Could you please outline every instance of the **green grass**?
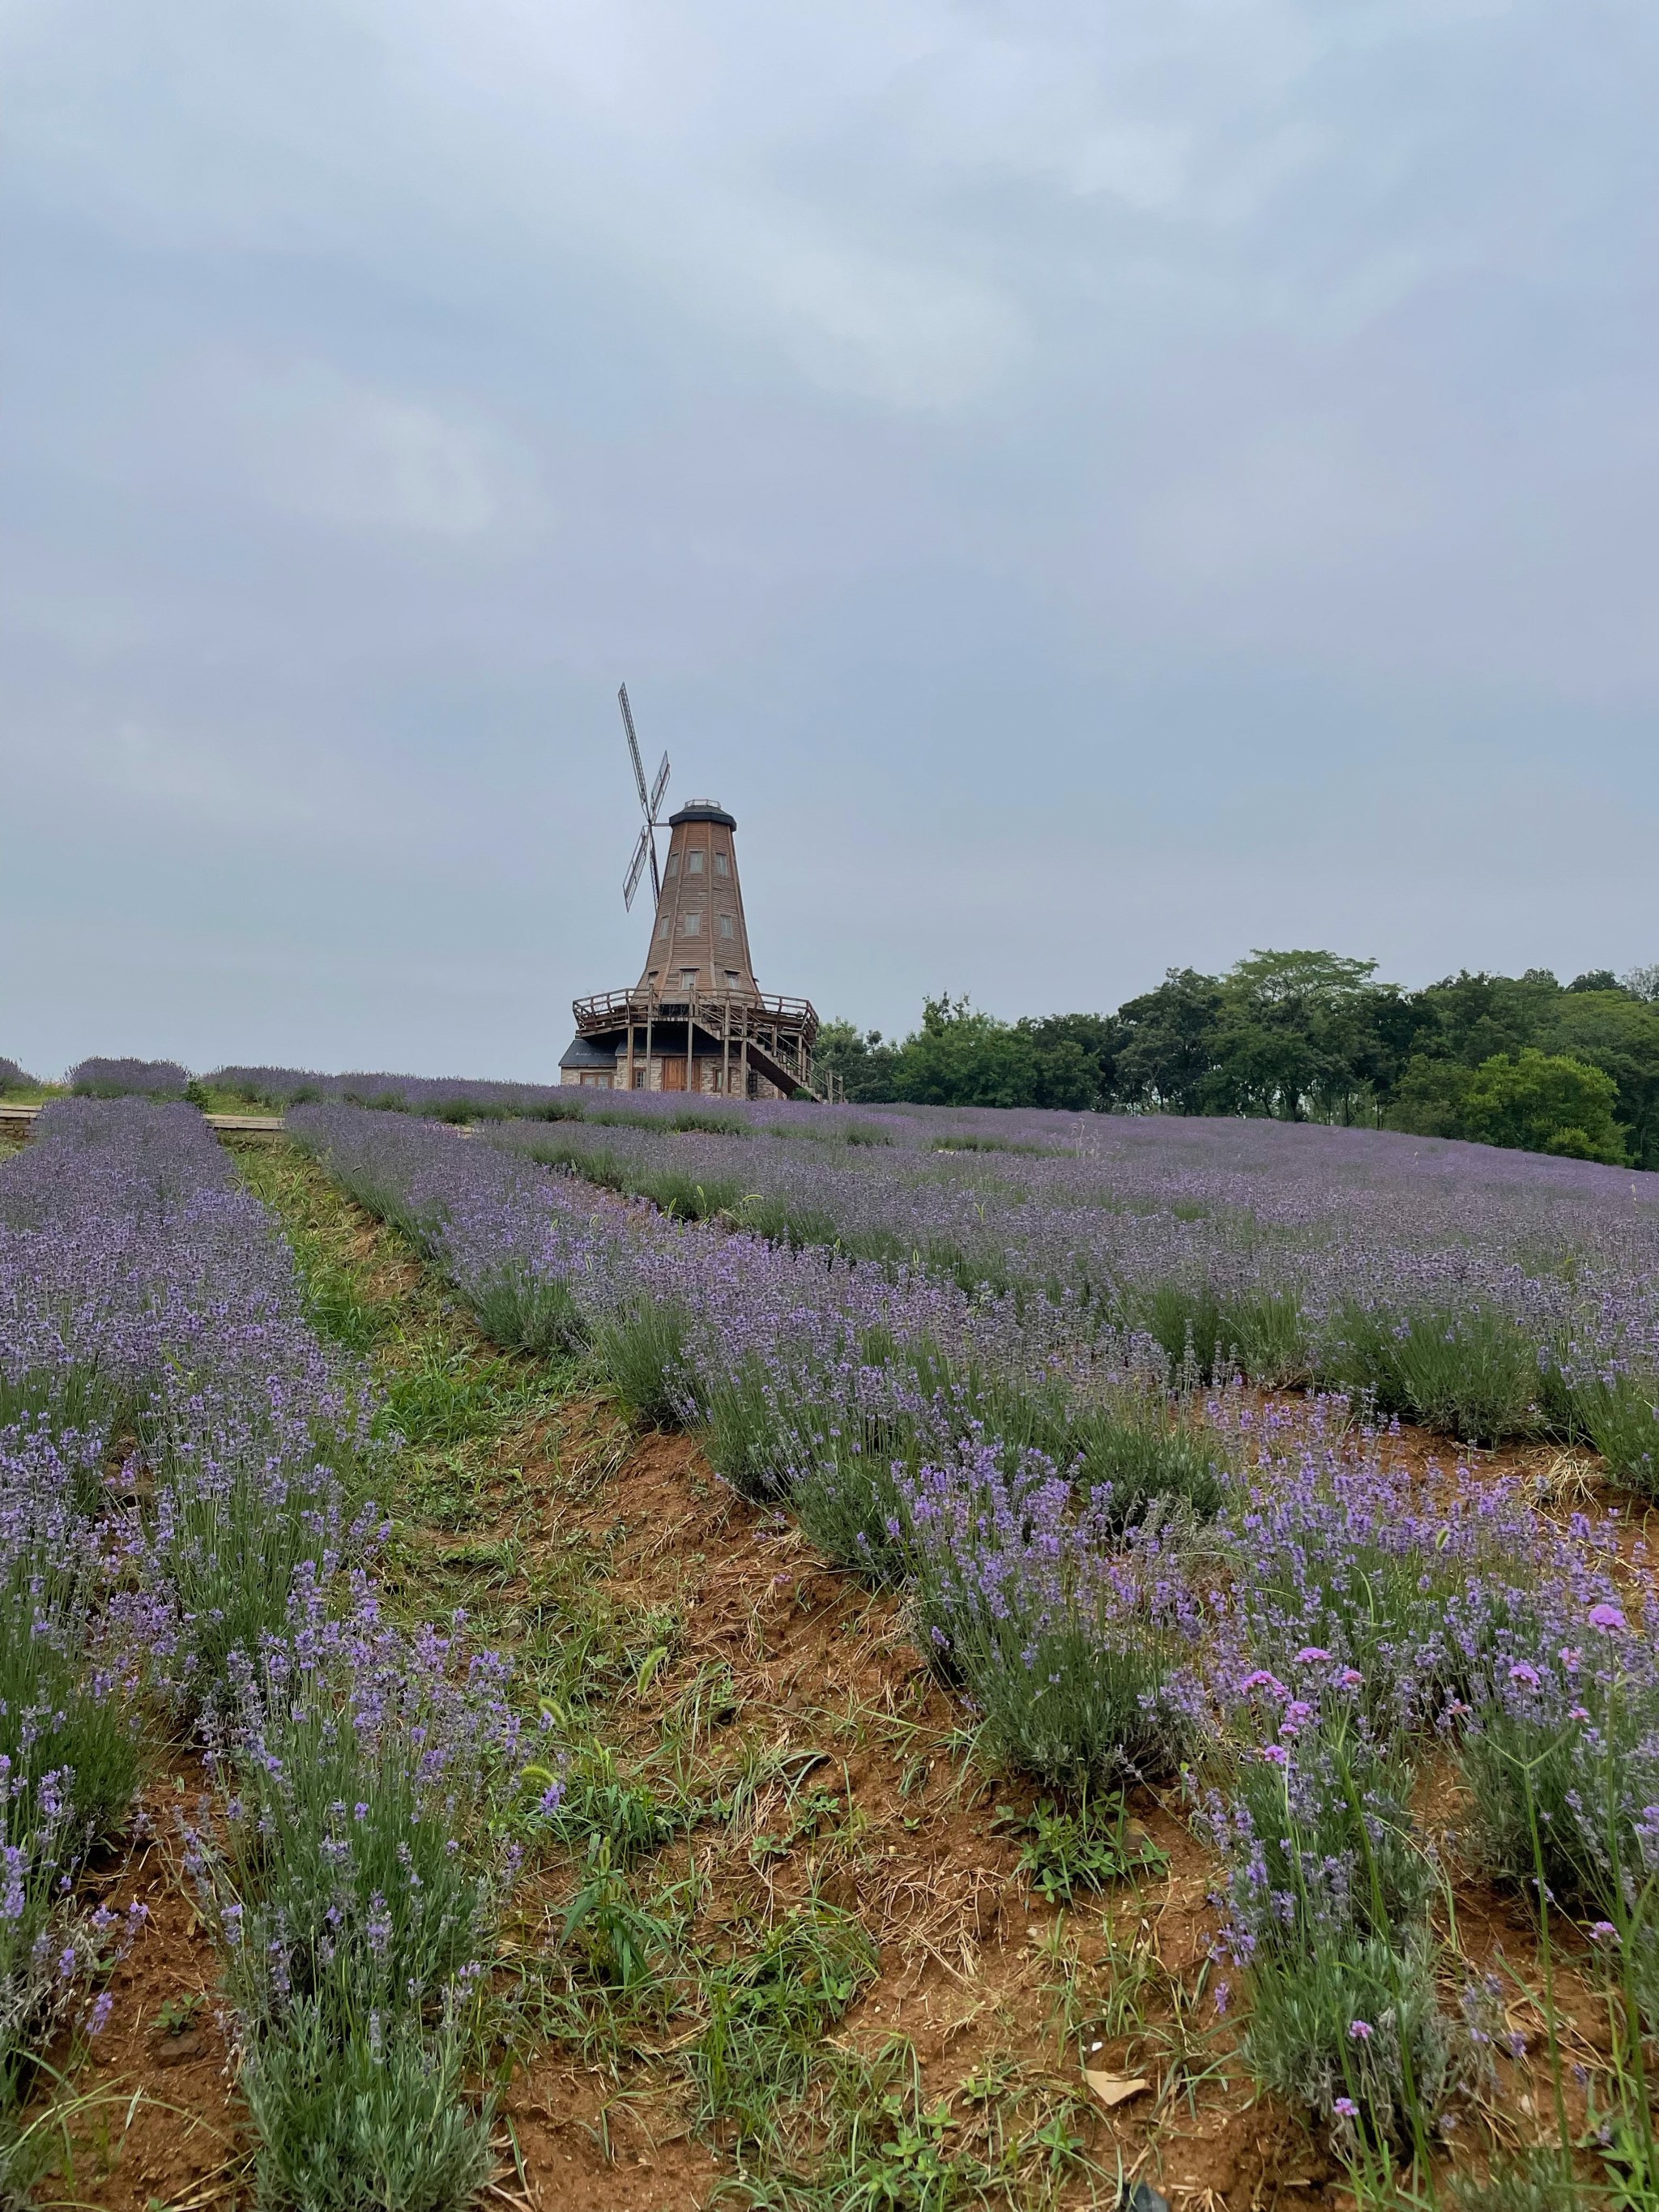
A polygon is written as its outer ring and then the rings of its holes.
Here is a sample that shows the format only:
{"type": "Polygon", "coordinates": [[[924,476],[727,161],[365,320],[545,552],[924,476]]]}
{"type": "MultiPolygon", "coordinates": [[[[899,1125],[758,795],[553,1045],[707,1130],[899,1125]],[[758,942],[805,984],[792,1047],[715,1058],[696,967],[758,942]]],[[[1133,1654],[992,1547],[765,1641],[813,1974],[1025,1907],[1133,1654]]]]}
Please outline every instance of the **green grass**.
{"type": "MultiPolygon", "coordinates": [[[[1006,2051],[955,2092],[925,2091],[916,2053],[902,2037],[850,2047],[846,2021],[883,1963],[857,1905],[898,1825],[874,1817],[849,1778],[857,1758],[891,1761],[910,1832],[936,1804],[989,1802],[971,1730],[947,1738],[920,1717],[929,1686],[917,1677],[915,1710],[859,1701],[811,1711],[746,1699],[725,1659],[690,1659],[685,1601],[696,1566],[669,1567],[646,1599],[620,1596],[624,1498],[607,1528],[604,1499],[631,1441],[620,1406],[647,1422],[674,1354],[672,1335],[644,1325],[629,1339],[628,1389],[599,1384],[599,1363],[571,1352],[538,1356],[495,1350],[396,1229],[369,1220],[313,1162],[283,1144],[230,1139],[245,1176],[286,1223],[318,1329],[368,1364],[386,1396],[381,1426],[402,1439],[393,1453],[387,1602],[411,1619],[466,1608],[475,1637],[511,1654],[526,1713],[545,1711],[565,1799],[516,1906],[490,1998],[496,2077],[552,2044],[602,2085],[595,2139],[611,2155],[611,2116],[626,2107],[682,2118],[717,2151],[724,2173],[709,2203],[794,2212],[1039,2212],[1092,2185],[1075,2063],[1006,2051]]],[[[1060,1893],[1147,1869],[1139,1838],[1105,1805],[1073,1832],[1060,1814],[1034,1821],[1024,1882],[1060,1893]]],[[[319,2087],[300,2078],[269,2084],[271,2095],[314,2097],[319,2087]]],[[[380,2114],[341,2106],[337,2126],[380,2125],[380,2114]]],[[[617,2155],[636,2139],[618,2125],[617,2155]]]]}

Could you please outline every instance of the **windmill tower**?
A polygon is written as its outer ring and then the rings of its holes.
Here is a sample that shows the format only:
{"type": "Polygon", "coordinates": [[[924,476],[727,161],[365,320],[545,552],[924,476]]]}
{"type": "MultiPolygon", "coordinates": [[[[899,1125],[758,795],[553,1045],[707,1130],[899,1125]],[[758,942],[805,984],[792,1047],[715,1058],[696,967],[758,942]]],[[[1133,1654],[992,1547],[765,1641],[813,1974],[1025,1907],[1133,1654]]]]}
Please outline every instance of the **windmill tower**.
{"type": "Polygon", "coordinates": [[[625,684],[617,696],[644,822],[623,883],[624,906],[629,911],[648,867],[653,895],[651,934],[640,980],[631,991],[606,993],[574,1002],[578,1033],[561,1063],[561,1080],[592,1087],[680,1091],[750,1097],[813,1096],[811,1056],[818,1020],[809,1000],[763,994],[753,971],[736,853],[736,817],[714,800],[694,799],[662,821],[661,808],[671,771],[666,753],[648,790],[625,684]],[[670,836],[665,862],[659,872],[655,838],[665,825],[670,836]]]}

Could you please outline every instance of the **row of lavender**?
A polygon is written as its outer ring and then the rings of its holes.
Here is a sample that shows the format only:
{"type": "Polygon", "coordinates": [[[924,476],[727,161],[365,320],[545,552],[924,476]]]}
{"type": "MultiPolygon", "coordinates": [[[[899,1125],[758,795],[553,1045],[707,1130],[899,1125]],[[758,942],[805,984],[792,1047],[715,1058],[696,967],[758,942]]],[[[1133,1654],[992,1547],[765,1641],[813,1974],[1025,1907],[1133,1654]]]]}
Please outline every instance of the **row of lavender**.
{"type": "Polygon", "coordinates": [[[506,1121],[498,1139],[688,1212],[721,1211],[769,1236],[948,1272],[962,1285],[1081,1298],[1115,1328],[1149,1331],[1171,1359],[1233,1366],[1269,1386],[1302,1380],[1373,1395],[1381,1408],[1475,1441],[1541,1431],[1585,1436],[1634,1487],[1659,1490],[1659,1178],[1595,1165],[1411,1136],[1257,1121],[696,1101],[673,1093],[614,1094],[543,1086],[245,1069],[220,1072],[273,1103],[319,1095],[451,1118],[506,1121]]]}
{"type": "Polygon", "coordinates": [[[490,1128],[490,1140],[686,1215],[720,1215],[778,1239],[948,1273],[960,1284],[1082,1305],[1109,1329],[1148,1332],[1174,1362],[1194,1356],[1206,1374],[1238,1368],[1269,1386],[1306,1381],[1373,1396],[1383,1410],[1480,1442],[1544,1430],[1589,1437],[1626,1481],[1651,1493],[1659,1484],[1659,1178],[1381,1134],[1249,1123],[1118,1121],[1082,1154],[969,1148],[943,1153],[872,1145],[805,1145],[783,1135],[518,1121],[490,1128]]]}
{"type": "Polygon", "coordinates": [[[1586,1526],[1552,1536],[1516,1493],[1452,1472],[1425,1492],[1387,1464],[1386,1439],[1327,1434],[1327,1407],[1253,1422],[1237,1393],[1222,1395],[1200,1427],[1171,1417],[1133,1336],[1078,1346],[1062,1304],[972,1295],[927,1272],[879,1267],[672,1218],[543,1175],[523,1158],[434,1127],[337,1107],[297,1112],[293,1130],[361,1200],[413,1236],[503,1344],[586,1343],[635,1407],[698,1426],[716,1466],[751,1494],[784,1498],[830,1554],[870,1575],[908,1582],[929,1645],[975,1710],[988,1747],[1054,1784],[1184,1768],[1226,1868],[1226,1949],[1251,1986],[1246,2049],[1263,2081],[1312,2107],[1355,2160],[1427,2152],[1466,2089],[1495,2065],[1492,1992],[1474,1979],[1445,2002],[1433,1914],[1442,1874],[1409,1807],[1426,1750],[1452,1744],[1480,1811],[1481,1847],[1498,1872],[1595,1925],[1638,2022],[1659,2021],[1659,1948],[1652,1922],[1659,1867],[1659,1607],[1645,1563],[1620,1571],[1586,1526]]]}
{"type": "MultiPolygon", "coordinates": [[[[513,1764],[514,1728],[491,1662],[460,1666],[448,1637],[398,1634],[382,1620],[370,1575],[380,1528],[368,1495],[379,1456],[364,1382],[327,1354],[307,1323],[291,1254],[193,1108],[130,1102],[52,1105],[29,1146],[0,1170],[0,1714],[9,1890],[0,1911],[5,2084],[14,2115],[91,1950],[108,1931],[78,1921],[71,1900],[79,1869],[132,1816],[147,1734],[195,1725],[217,1789],[188,1840],[205,1911],[219,1930],[264,2202],[459,2203],[487,2167],[486,2137],[461,2094],[469,2017],[504,1869],[478,1813],[513,1764]]],[[[30,2131],[13,2126],[11,2155],[26,2160],[30,2131]]]]}

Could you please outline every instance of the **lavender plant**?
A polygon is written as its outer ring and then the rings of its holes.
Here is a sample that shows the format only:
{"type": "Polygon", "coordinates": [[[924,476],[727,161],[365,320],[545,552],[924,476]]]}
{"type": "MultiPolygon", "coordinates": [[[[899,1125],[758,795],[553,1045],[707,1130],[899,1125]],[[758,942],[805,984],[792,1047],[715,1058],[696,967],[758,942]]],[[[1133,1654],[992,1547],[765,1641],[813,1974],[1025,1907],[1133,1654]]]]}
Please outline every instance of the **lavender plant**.
{"type": "Polygon", "coordinates": [[[1494,1870],[1524,1887],[1540,1911],[1549,1904],[1584,1918],[1629,1989],[1644,2033],[1659,2020],[1659,1663],[1650,1632],[1655,1591],[1649,1572],[1614,1578],[1591,1561],[1573,1560],[1542,1585],[1481,1589],[1462,1611],[1457,1631],[1470,1659],[1471,1680],[1460,1743],[1461,1763],[1479,1811],[1482,1839],[1494,1870]]]}
{"type": "Polygon", "coordinates": [[[70,1071],[68,1081],[72,1093],[89,1098],[107,1099],[132,1096],[160,1099],[183,1098],[191,1081],[189,1073],[177,1063],[125,1058],[92,1057],[82,1060],[70,1071]]]}
{"type": "Polygon", "coordinates": [[[995,1754],[1047,1781],[1079,1784],[1166,1772],[1176,1764],[1195,1703],[1188,1661],[1200,1616],[1181,1574],[1152,1530],[1142,1529],[1124,1553],[1115,1549],[1109,1492],[1079,1502],[1072,1486],[1041,1452],[1023,1452],[1010,1468],[1006,1453],[968,1441],[951,1463],[896,1476],[921,1624],[940,1663],[957,1675],[982,1719],[988,1747],[995,1754]]]}
{"type": "Polygon", "coordinates": [[[1226,1698],[1224,1734],[1234,1747],[1226,1790],[1211,1791],[1202,1817],[1227,1866],[1225,1954],[1249,1974],[1251,2002],[1243,2045],[1251,2069],[1266,2086],[1313,2111],[1350,2157],[1396,2151],[1418,2158],[1428,2151],[1437,2115],[1458,2073],[1453,2029],[1438,2006],[1428,1911],[1435,1873],[1413,1832],[1407,1802],[1413,1766],[1403,1735],[1379,1735],[1368,1714],[1363,1678],[1320,1646],[1301,1650],[1290,1683],[1263,1668],[1245,1676],[1226,1698]]]}
{"type": "MultiPolygon", "coordinates": [[[[76,1846],[117,1820],[130,1778],[133,1678],[98,1658],[104,1630],[143,1657],[144,1680],[198,1713],[232,1796],[225,1848],[200,1847],[198,1866],[216,1904],[245,2054],[244,2087],[258,2131],[261,2197],[271,2205],[459,2207],[487,2168],[486,2136],[463,2093],[494,1899],[511,1871],[489,1824],[516,1738],[494,1665],[479,1659],[459,1682],[448,1639],[399,1638],[382,1626],[365,1572],[379,1524],[363,1494],[375,1454],[373,1403],[358,1375],[324,1351],[307,1324],[292,1256],[192,1109],[125,1101],[50,1107],[27,1154],[0,1170],[0,1367],[13,1419],[0,1460],[0,1690],[29,1756],[51,1747],[62,1769],[13,1777],[9,1807],[43,1808],[31,1836],[13,1835],[16,1919],[38,1952],[28,1899],[44,1895],[61,1917],[76,1846]],[[136,1439],[124,1468],[106,1476],[118,1430],[136,1439]]],[[[20,2033],[44,2015],[18,2002],[20,2033]]]]}
{"type": "Polygon", "coordinates": [[[514,1771],[519,1732],[497,1662],[477,1654],[461,1673],[454,1638],[426,1630],[410,1639],[385,1624],[370,1589],[359,1579],[352,1613],[340,1619],[318,1582],[296,1590],[289,1632],[266,1639],[256,1661],[236,1658],[234,1709],[214,1754],[230,1790],[225,1843],[197,1835],[192,1861],[225,1948],[243,2045],[245,2091],[259,2130],[261,2197],[272,2204],[447,2206],[464,2203],[488,2170],[488,2105],[471,2114],[461,2095],[461,2075],[474,2041],[468,2025],[491,1948],[500,1897],[517,1863],[488,1820],[514,1771]]]}

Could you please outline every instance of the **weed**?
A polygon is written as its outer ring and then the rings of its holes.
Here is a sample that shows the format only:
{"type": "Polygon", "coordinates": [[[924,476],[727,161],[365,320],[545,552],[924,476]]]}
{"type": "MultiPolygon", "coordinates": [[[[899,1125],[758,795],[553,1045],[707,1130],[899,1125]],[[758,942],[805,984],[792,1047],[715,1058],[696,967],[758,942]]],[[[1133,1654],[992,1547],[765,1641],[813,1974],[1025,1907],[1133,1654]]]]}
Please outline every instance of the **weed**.
{"type": "Polygon", "coordinates": [[[1121,1797],[1092,1796],[1085,1788],[1073,1810],[1063,1810],[1046,1797],[1018,1824],[1029,1832],[1017,1868],[1049,1903],[1071,1902],[1079,1889],[1097,1891],[1133,1875],[1162,1874],[1168,1858],[1139,1823],[1132,1821],[1121,1797]]]}
{"type": "Polygon", "coordinates": [[[876,1969],[875,1948],[857,1919],[821,1901],[812,1901],[787,1916],[766,1932],[757,1947],[722,1964],[707,1961],[698,1979],[708,2023],[686,2056],[700,2119],[721,2122],[740,2142],[763,2138],[772,2125],[772,2109],[780,2099],[802,2097],[807,2090],[820,2039],[842,2014],[876,1969]]]}

